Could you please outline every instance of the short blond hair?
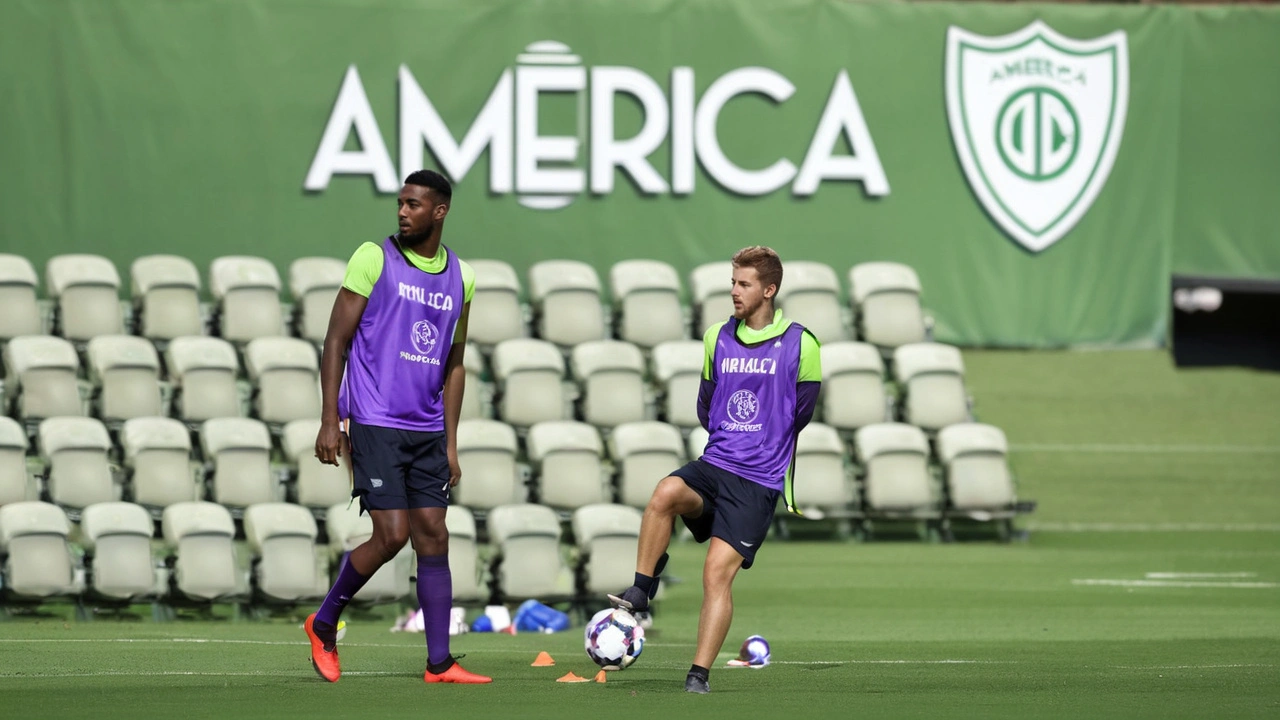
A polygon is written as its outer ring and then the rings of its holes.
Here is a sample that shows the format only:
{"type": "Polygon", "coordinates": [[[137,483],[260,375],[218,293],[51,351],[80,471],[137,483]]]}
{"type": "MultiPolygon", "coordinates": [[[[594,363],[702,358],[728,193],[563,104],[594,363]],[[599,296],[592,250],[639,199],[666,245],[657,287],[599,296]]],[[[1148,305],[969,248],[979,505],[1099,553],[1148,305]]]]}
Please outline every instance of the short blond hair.
{"type": "Polygon", "coordinates": [[[771,248],[764,246],[750,246],[737,251],[730,261],[735,268],[751,268],[755,269],[763,286],[775,285],[775,293],[780,288],[783,277],[783,269],[781,261],[777,253],[771,248]]]}

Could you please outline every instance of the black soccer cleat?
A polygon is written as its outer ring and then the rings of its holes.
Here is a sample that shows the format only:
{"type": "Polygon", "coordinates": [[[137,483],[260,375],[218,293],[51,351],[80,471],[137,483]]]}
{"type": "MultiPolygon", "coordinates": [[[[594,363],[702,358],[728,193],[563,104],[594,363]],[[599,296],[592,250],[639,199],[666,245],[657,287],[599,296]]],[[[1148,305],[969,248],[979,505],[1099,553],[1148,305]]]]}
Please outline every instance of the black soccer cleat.
{"type": "Polygon", "coordinates": [[[649,595],[638,587],[633,585],[626,590],[620,595],[607,594],[607,596],[610,602],[613,607],[623,609],[633,613],[648,611],[649,595]]]}
{"type": "Polygon", "coordinates": [[[703,694],[707,694],[710,692],[708,679],[693,674],[689,674],[686,679],[685,686],[685,691],[690,693],[703,694]]]}

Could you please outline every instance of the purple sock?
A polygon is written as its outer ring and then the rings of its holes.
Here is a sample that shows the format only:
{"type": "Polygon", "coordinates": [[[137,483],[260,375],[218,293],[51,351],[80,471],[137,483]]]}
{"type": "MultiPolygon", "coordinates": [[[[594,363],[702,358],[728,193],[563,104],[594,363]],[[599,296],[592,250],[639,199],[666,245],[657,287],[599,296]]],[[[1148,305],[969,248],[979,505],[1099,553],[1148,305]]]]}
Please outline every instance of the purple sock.
{"type": "Polygon", "coordinates": [[[418,556],[416,591],[423,614],[429,663],[436,666],[446,662],[450,658],[449,637],[449,628],[452,603],[452,589],[451,576],[447,554],[433,556],[418,556]]]}
{"type": "Polygon", "coordinates": [[[335,627],[343,610],[353,597],[366,583],[370,576],[360,574],[349,561],[350,552],[343,557],[337,578],[327,595],[317,613],[315,622],[335,627]]]}

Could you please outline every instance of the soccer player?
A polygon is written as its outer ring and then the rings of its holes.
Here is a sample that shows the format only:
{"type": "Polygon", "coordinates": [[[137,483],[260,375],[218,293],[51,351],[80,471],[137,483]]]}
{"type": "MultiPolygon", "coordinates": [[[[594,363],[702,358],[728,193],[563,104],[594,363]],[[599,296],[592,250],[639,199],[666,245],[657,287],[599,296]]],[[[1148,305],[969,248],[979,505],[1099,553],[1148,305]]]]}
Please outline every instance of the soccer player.
{"type": "Polygon", "coordinates": [[[779,256],[770,248],[758,246],[741,249],[732,257],[733,317],[710,327],[703,338],[706,352],[697,406],[699,418],[710,434],[703,456],[678,469],[659,482],[643,514],[634,585],[617,596],[608,595],[612,604],[638,613],[647,610],[668,557],[667,552],[675,518],[679,515],[699,543],[710,540],[703,572],[703,596],[694,662],[685,680],[686,692],[709,693],[708,675],[729,630],[733,612],[731,585],[739,570],[750,568],[771,524],[779,495],[784,493],[788,508],[793,509],[792,475],[797,434],[811,419],[821,383],[819,343],[812,333],[774,309],[774,300],[784,274],[779,256]]]}
{"type": "Polygon", "coordinates": [[[424,680],[430,683],[489,683],[492,679],[463,670],[449,652],[452,589],[445,518],[451,490],[461,479],[455,443],[465,379],[463,359],[475,273],[440,241],[451,200],[451,183],[437,172],[422,170],[408,175],[397,199],[399,232],[378,243],[365,243],[354,252],[333,308],[321,358],[322,422],[314,450],[321,462],[336,465],[345,447],[353,467],[353,493],[374,523],[373,537],[349,553],[320,609],[303,624],[311,644],[311,662],[321,678],[334,683],[341,677],[335,632],[341,612],[367,580],[411,539],[417,558],[417,595],[424,617],[428,659],[424,680]],[[344,436],[340,422],[348,422],[344,436]]]}

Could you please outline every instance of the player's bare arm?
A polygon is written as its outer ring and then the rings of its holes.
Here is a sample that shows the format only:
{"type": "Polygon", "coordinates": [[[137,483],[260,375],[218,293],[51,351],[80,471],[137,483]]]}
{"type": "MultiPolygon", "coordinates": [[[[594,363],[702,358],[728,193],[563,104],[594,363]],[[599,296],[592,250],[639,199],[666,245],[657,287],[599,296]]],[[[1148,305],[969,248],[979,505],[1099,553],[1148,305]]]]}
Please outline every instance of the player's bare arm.
{"type": "Polygon", "coordinates": [[[456,436],[465,384],[465,376],[464,355],[467,336],[470,302],[464,303],[454,334],[454,340],[447,359],[445,369],[445,381],[443,390],[446,448],[450,471],[450,487],[456,486],[461,478],[461,470],[458,461],[456,436]]]}
{"type": "Polygon", "coordinates": [[[321,357],[321,376],[322,406],[321,427],[317,437],[315,451],[316,457],[323,463],[337,466],[342,453],[343,440],[338,409],[338,398],[346,353],[368,303],[368,299],[344,287],[339,290],[332,310],[321,357]]]}

